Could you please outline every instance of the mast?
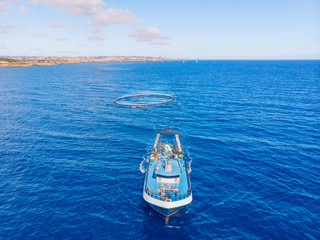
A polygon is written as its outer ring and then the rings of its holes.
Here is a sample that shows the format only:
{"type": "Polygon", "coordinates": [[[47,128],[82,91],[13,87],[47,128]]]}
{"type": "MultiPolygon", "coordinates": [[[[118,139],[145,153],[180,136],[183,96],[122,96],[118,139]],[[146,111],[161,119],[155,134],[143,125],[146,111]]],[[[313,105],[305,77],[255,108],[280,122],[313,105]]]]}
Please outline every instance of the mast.
{"type": "Polygon", "coordinates": [[[153,146],[153,149],[156,149],[157,147],[158,142],[160,137],[160,133],[157,133],[157,136],[153,146]]]}

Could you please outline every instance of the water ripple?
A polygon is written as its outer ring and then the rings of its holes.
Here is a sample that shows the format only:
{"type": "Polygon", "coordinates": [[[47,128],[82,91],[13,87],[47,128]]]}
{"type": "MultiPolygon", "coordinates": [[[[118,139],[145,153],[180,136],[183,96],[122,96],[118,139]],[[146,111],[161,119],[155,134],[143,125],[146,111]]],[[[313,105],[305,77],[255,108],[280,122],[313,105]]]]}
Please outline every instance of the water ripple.
{"type": "Polygon", "coordinates": [[[183,62],[145,63],[87,63],[30,68],[0,69],[0,221],[0,239],[187,239],[317,239],[320,234],[319,227],[320,149],[320,91],[319,86],[320,66],[319,61],[200,61],[196,63],[187,61],[183,62]],[[165,225],[164,218],[149,208],[142,198],[143,175],[138,168],[155,137],[155,130],[168,126],[181,129],[181,141],[192,165],[191,179],[194,199],[192,204],[169,220],[169,224],[165,225]],[[147,109],[132,109],[117,107],[111,103],[120,95],[163,93],[171,95],[177,100],[169,105],[147,109]]]}

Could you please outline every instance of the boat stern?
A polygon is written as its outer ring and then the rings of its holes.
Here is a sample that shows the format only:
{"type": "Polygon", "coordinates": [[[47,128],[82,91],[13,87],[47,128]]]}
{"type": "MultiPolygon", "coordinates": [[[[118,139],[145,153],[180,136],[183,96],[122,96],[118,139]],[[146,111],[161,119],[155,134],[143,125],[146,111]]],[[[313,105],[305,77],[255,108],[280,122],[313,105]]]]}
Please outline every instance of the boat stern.
{"type": "Polygon", "coordinates": [[[166,217],[169,217],[177,213],[187,205],[192,202],[192,193],[190,193],[190,196],[181,200],[175,201],[165,201],[154,198],[144,191],[143,193],[143,197],[146,202],[156,211],[162,215],[166,217]]]}

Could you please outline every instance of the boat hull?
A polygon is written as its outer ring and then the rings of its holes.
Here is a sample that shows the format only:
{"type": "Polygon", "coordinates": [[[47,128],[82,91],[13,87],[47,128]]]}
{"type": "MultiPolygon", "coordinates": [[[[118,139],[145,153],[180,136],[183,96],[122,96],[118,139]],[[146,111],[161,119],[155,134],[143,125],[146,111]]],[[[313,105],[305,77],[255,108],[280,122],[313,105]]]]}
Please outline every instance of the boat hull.
{"type": "Polygon", "coordinates": [[[169,217],[177,213],[185,207],[186,206],[183,206],[175,208],[170,209],[164,208],[148,203],[152,209],[159,213],[160,214],[166,217],[169,217]]]}
{"type": "Polygon", "coordinates": [[[172,216],[173,215],[177,213],[186,206],[192,201],[192,194],[187,198],[179,201],[171,202],[166,202],[155,199],[151,197],[144,191],[143,196],[144,200],[156,211],[162,215],[163,215],[166,217],[172,216]]]}
{"type": "Polygon", "coordinates": [[[169,217],[177,213],[186,206],[192,202],[192,192],[187,163],[179,138],[178,131],[173,131],[170,129],[166,129],[157,133],[156,139],[153,145],[148,160],[148,167],[146,172],[143,190],[143,198],[150,206],[153,209],[157,212],[166,217],[166,224],[168,221],[169,217]]]}

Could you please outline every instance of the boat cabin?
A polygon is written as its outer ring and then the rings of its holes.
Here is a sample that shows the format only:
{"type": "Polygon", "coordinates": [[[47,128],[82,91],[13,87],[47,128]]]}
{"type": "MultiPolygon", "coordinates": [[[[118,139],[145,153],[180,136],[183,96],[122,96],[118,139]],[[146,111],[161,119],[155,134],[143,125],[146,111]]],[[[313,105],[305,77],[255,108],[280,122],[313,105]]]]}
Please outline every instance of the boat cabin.
{"type": "Polygon", "coordinates": [[[155,168],[155,171],[154,171],[157,182],[170,183],[178,183],[180,180],[181,174],[181,170],[180,161],[178,161],[174,159],[160,159],[163,161],[157,161],[155,168]]]}

